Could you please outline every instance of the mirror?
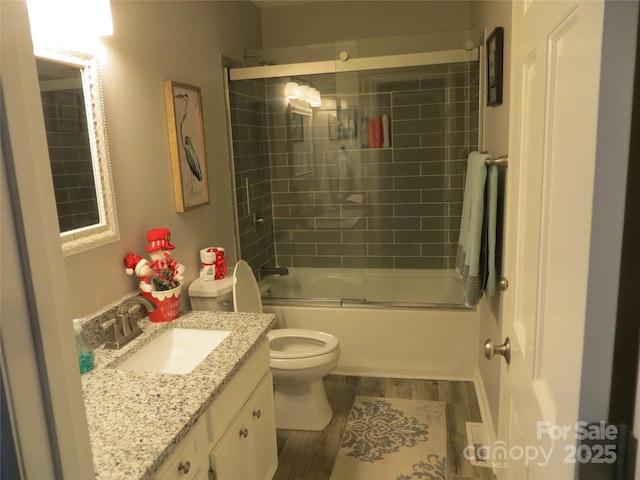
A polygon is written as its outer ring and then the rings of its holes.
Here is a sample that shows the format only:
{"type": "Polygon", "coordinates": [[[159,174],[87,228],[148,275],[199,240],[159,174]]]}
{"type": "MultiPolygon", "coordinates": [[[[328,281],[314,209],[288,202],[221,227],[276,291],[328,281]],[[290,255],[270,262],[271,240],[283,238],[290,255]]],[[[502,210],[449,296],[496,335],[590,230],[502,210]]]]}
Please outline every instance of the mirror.
{"type": "Polygon", "coordinates": [[[37,48],[35,54],[56,203],[64,256],[99,246],[119,239],[114,193],[112,187],[109,157],[101,88],[97,61],[93,55],[37,48]]]}

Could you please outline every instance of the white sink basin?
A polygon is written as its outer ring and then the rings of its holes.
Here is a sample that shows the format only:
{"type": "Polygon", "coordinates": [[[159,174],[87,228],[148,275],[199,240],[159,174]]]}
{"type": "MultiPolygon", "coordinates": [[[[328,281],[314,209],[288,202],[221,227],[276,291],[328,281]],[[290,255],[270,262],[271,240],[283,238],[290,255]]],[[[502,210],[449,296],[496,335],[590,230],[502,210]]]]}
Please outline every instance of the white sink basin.
{"type": "Polygon", "coordinates": [[[222,330],[193,329],[179,328],[170,328],[128,358],[115,368],[123,370],[160,373],[184,374],[189,373],[217,347],[232,331],[222,330]]]}

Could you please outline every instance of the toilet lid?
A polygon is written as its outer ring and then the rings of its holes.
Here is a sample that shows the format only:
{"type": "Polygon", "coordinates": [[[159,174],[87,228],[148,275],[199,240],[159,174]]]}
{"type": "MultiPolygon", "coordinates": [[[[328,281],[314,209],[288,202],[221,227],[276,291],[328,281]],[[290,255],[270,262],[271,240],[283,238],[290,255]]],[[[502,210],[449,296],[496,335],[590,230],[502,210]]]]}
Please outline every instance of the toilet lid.
{"type": "Polygon", "coordinates": [[[338,341],[336,337],[330,334],[319,331],[304,329],[284,328],[286,329],[275,329],[268,332],[268,336],[270,347],[270,355],[272,359],[282,359],[305,358],[322,355],[333,351],[338,348],[338,341]]]}
{"type": "Polygon", "coordinates": [[[234,312],[263,313],[260,291],[256,280],[251,268],[245,260],[239,260],[234,269],[233,288],[233,292],[234,312]]]}

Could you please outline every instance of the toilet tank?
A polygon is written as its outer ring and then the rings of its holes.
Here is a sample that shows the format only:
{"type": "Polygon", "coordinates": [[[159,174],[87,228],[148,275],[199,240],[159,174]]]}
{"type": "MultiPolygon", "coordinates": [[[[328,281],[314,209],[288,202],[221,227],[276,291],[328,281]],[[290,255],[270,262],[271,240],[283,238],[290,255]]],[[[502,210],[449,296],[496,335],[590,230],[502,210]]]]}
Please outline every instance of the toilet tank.
{"type": "Polygon", "coordinates": [[[205,280],[198,278],[191,283],[188,290],[191,303],[192,310],[217,311],[233,311],[233,276],[231,275],[222,279],[216,280],[205,280]]]}

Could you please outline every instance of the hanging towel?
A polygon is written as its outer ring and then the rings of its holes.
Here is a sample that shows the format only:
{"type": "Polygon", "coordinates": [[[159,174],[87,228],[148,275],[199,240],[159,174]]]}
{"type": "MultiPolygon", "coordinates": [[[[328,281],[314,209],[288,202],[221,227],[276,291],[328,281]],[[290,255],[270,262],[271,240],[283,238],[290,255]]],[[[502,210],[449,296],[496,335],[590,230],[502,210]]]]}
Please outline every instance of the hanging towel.
{"type": "MultiPolygon", "coordinates": [[[[471,152],[468,158],[459,238],[456,259],[456,270],[462,276],[465,298],[465,304],[470,307],[475,306],[482,296],[487,274],[487,259],[483,259],[483,247],[482,243],[483,232],[487,232],[487,226],[483,227],[483,222],[488,222],[485,218],[485,194],[487,174],[487,167],[485,163],[489,155],[476,152],[471,152]]],[[[484,251],[488,257],[488,247],[484,251]]]]}
{"type": "Polygon", "coordinates": [[[496,262],[495,257],[497,224],[497,211],[498,181],[499,175],[497,166],[494,164],[487,167],[487,183],[485,199],[485,212],[487,237],[487,243],[485,248],[489,250],[485,256],[487,260],[485,290],[490,297],[495,293],[496,282],[496,262]]]}

